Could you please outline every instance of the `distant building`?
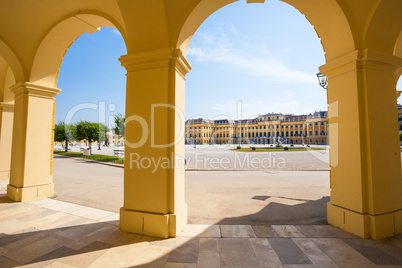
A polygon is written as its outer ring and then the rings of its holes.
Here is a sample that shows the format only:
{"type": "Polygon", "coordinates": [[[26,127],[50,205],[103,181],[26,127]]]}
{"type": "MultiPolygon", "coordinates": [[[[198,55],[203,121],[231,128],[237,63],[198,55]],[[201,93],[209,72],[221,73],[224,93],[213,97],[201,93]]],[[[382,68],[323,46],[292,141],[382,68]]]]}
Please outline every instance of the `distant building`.
{"type": "Polygon", "coordinates": [[[328,144],[328,116],[326,111],[317,111],[312,114],[306,115],[284,115],[280,113],[272,113],[259,116],[253,119],[231,120],[224,119],[220,120],[197,119],[193,119],[186,121],[185,136],[185,144],[274,144],[278,142],[289,144],[328,144]]]}

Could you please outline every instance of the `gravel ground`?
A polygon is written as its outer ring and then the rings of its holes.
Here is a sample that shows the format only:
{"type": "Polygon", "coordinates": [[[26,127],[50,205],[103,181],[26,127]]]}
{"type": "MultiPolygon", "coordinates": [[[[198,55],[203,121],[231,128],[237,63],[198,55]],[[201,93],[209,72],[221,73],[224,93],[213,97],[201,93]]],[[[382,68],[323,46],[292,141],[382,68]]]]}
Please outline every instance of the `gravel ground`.
{"type": "MultiPolygon", "coordinates": [[[[295,171],[326,171],[330,170],[329,163],[329,146],[313,146],[325,149],[318,151],[282,152],[241,152],[229,151],[237,146],[235,145],[197,145],[195,149],[193,145],[185,145],[186,154],[185,155],[188,171],[203,170],[229,171],[234,170],[272,170],[295,171]]],[[[118,149],[122,150],[125,147],[103,147],[99,150],[93,146],[92,154],[114,155],[113,150],[118,149]]],[[[76,152],[80,151],[80,147],[72,147],[71,151],[76,152]]],[[[251,145],[258,147],[267,147],[263,145],[251,145]]],[[[54,148],[59,150],[62,148],[57,146],[54,148]]],[[[248,145],[243,147],[249,147],[248,145]]]]}

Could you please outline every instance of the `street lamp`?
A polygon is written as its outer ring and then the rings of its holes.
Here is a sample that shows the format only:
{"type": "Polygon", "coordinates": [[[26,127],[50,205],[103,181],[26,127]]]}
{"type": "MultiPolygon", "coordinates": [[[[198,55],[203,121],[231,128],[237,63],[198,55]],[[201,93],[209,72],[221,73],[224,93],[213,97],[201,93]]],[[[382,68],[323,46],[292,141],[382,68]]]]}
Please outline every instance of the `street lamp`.
{"type": "Polygon", "coordinates": [[[317,76],[319,83],[319,85],[325,89],[327,89],[328,82],[326,81],[328,80],[327,76],[323,75],[320,71],[318,74],[317,72],[317,76]]]}

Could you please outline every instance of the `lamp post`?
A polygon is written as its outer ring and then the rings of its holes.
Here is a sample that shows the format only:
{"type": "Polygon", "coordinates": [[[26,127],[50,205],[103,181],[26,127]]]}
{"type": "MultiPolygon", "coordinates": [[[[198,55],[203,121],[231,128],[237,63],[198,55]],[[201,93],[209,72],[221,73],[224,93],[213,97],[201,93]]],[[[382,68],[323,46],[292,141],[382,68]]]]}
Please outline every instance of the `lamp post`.
{"type": "Polygon", "coordinates": [[[323,75],[320,71],[318,74],[317,72],[317,76],[319,83],[319,85],[325,89],[327,89],[328,81],[328,80],[327,76],[323,75]]]}

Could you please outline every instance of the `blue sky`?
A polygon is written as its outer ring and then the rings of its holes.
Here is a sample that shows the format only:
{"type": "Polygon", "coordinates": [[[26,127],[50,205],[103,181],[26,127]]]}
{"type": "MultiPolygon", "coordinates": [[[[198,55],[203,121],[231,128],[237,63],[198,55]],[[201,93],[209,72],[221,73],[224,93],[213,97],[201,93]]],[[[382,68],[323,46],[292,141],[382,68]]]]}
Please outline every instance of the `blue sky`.
{"type": "MultiPolygon", "coordinates": [[[[282,2],[274,0],[261,4],[247,4],[243,1],[229,5],[216,12],[203,23],[194,36],[190,44],[187,57],[194,69],[187,75],[186,92],[186,119],[202,117],[211,118],[252,118],[258,115],[273,112],[300,114],[326,109],[326,92],[318,84],[316,76],[319,67],[325,63],[324,53],[319,39],[312,25],[294,8],[282,2]]],[[[125,70],[117,59],[126,53],[124,42],[118,30],[110,28],[103,28],[92,35],[84,34],[73,43],[64,58],[58,80],[58,87],[64,91],[56,97],[56,121],[73,120],[71,121],[87,120],[97,122],[99,117],[109,120],[117,113],[124,114],[125,104],[125,70]]]]}

